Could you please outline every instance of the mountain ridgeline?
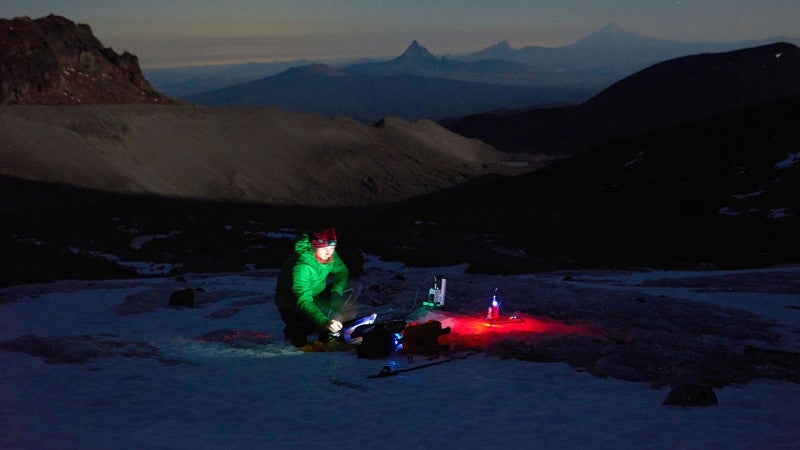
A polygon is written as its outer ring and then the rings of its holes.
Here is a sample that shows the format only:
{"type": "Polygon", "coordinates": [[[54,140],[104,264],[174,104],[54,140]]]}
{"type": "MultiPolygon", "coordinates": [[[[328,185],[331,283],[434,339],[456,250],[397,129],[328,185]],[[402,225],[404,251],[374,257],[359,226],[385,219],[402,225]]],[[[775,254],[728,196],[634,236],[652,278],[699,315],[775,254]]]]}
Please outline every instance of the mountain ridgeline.
{"type": "Polygon", "coordinates": [[[729,52],[687,56],[659,63],[621,80],[580,105],[545,109],[535,109],[511,114],[485,113],[466,117],[449,125],[450,129],[465,136],[478,138],[503,151],[570,155],[610,141],[627,138],[646,132],[688,123],[756,105],[800,94],[800,48],[788,43],[776,43],[768,45],[729,52]]]}
{"type": "Polygon", "coordinates": [[[507,39],[474,53],[459,55],[435,56],[416,41],[409,46],[405,53],[392,60],[352,60],[282,61],[233,65],[145,69],[148,79],[162,91],[179,98],[183,98],[268,77],[293,67],[322,64],[348,71],[374,75],[408,75],[504,85],[585,90],[589,97],[619,80],[654,64],[679,57],[704,53],[717,53],[785,41],[800,45],[800,40],[778,37],[766,40],[723,43],[669,41],[633,33],[615,24],[611,24],[569,45],[554,47],[527,46],[513,49],[507,39]]]}
{"type": "Polygon", "coordinates": [[[551,81],[563,85],[605,87],[640,70],[661,62],[685,56],[707,53],[719,53],[784,41],[800,44],[800,40],[780,37],[765,40],[722,43],[704,42],[684,42],[656,38],[632,32],[616,24],[610,24],[572,44],[558,47],[527,46],[515,50],[507,41],[502,41],[481,51],[458,58],[467,61],[497,59],[526,65],[541,73],[555,74],[551,81]]]}
{"type": "Polygon", "coordinates": [[[544,153],[561,154],[573,152],[570,147],[591,146],[603,141],[658,128],[666,123],[656,115],[670,116],[673,124],[694,120],[791,94],[793,83],[785,81],[777,71],[792,72],[793,50],[771,47],[778,44],[763,45],[749,52],[740,48],[721,54],[717,49],[730,49],[732,45],[679,43],[637,35],[611,25],[570,46],[554,48],[526,47],[515,51],[505,42],[471,55],[459,57],[437,57],[415,40],[399,57],[385,61],[366,62],[335,67],[324,64],[305,65],[253,81],[186,97],[190,101],[209,106],[271,106],[298,112],[313,112],[331,117],[342,115],[371,123],[385,116],[396,116],[411,120],[427,118],[449,125],[457,123],[460,117],[473,116],[451,128],[468,136],[481,138],[505,151],[537,152],[530,140],[542,147],[555,147],[544,153]],[[548,111],[536,114],[533,126],[552,131],[545,137],[533,132],[529,138],[513,128],[527,128],[530,124],[525,115],[535,109],[548,111]],[[767,64],[763,74],[759,74],[759,52],[786,54],[782,64],[767,64]],[[638,115],[637,106],[646,101],[654,102],[654,110],[646,113],[649,119],[630,121],[626,114],[638,115]],[[752,89],[741,100],[717,98],[725,91],[737,92],[752,89]],[[608,120],[617,113],[632,134],[616,129],[621,127],[608,120]],[[685,114],[681,107],[687,99],[700,109],[685,114]],[[586,122],[602,131],[572,129],[586,122]],[[673,88],[688,90],[683,96],[673,97],[668,92],[673,88]],[[587,104],[575,112],[567,105],[587,104]],[[705,99],[717,107],[699,105],[705,99]],[[611,105],[617,99],[630,105],[611,105]],[[657,60],[658,55],[680,57],[657,60]],[[701,48],[706,51],[699,54],[687,53],[701,48]],[[654,111],[664,102],[663,112],[654,111]],[[774,75],[777,86],[769,86],[774,75]],[[506,126],[514,132],[506,135],[506,126]]]}
{"type": "Polygon", "coordinates": [[[405,75],[372,75],[345,71],[318,64],[288,70],[280,74],[245,84],[220,89],[209,93],[187,97],[188,101],[207,106],[269,106],[295,112],[312,112],[329,117],[346,116],[369,123],[375,122],[387,116],[393,116],[411,120],[424,118],[440,120],[462,116],[476,112],[504,108],[521,109],[537,103],[541,105],[573,103],[588,96],[586,91],[574,89],[556,89],[515,86],[492,85],[472,82],[405,75]]]}
{"type": "Polygon", "coordinates": [[[588,98],[591,93],[590,89],[566,87],[561,88],[492,83],[500,76],[509,81],[515,77],[532,76],[529,67],[519,64],[500,61],[463,62],[436,58],[415,41],[400,57],[387,62],[358,64],[339,69],[322,64],[315,64],[289,69],[279,74],[247,83],[226,87],[207,93],[186,97],[188,101],[210,106],[269,106],[297,112],[312,112],[331,117],[346,116],[367,122],[374,122],[386,116],[395,116],[410,120],[423,118],[435,120],[459,117],[477,112],[501,109],[519,109],[537,105],[553,105],[574,103],[588,98]]]}

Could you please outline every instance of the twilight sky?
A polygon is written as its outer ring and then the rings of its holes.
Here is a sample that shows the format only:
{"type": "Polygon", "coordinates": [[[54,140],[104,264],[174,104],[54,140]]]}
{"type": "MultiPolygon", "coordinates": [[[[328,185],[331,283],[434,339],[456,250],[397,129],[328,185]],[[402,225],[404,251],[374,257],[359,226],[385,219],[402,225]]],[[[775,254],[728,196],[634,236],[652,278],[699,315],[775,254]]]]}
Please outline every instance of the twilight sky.
{"type": "Polygon", "coordinates": [[[528,45],[556,46],[570,44],[610,23],[617,23],[627,30],[655,37],[687,41],[714,41],[727,42],[783,36],[800,37],[800,0],[315,0],[0,0],[0,18],[23,16],[37,18],[53,13],[90,26],[100,41],[118,52],[126,50],[138,56],[142,67],[157,67],[283,60],[302,58],[318,60],[345,58],[397,56],[415,39],[436,55],[474,52],[507,38],[515,49],[528,45]]]}

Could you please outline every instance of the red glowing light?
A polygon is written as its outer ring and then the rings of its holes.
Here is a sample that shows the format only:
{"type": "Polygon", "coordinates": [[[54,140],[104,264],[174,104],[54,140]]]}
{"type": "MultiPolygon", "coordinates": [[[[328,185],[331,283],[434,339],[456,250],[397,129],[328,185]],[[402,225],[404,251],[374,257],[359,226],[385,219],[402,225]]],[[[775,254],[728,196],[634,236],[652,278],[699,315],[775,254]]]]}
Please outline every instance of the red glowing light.
{"type": "Polygon", "coordinates": [[[508,339],[530,340],[545,335],[554,335],[599,334],[599,328],[592,325],[571,325],[553,319],[520,315],[516,319],[505,317],[494,320],[488,320],[483,317],[477,317],[457,315],[441,312],[435,319],[440,321],[443,327],[450,327],[451,333],[441,337],[440,342],[444,344],[453,344],[458,343],[467,345],[484,347],[492,343],[508,339]]]}

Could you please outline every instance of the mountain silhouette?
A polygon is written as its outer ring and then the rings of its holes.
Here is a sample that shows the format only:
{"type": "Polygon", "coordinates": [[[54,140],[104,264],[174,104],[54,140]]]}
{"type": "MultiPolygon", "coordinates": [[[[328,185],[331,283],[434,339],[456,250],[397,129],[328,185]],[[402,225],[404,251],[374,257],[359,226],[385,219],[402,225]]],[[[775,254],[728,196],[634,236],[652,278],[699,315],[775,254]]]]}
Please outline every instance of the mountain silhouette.
{"type": "Polygon", "coordinates": [[[645,132],[689,122],[783,98],[800,93],[800,48],[788,43],[778,43],[770,45],[722,53],[694,55],[659,63],[620,81],[580,105],[561,108],[531,110],[514,114],[481,114],[467,117],[450,125],[450,129],[466,136],[478,138],[504,151],[555,154],[572,154],[611,140],[626,138],[645,132]]]}
{"type": "Polygon", "coordinates": [[[653,38],[627,30],[617,23],[612,23],[605,26],[599,30],[588,35],[580,39],[573,47],[599,47],[612,44],[617,45],[640,45],[630,43],[638,41],[667,43],[669,41],[661,39],[653,38]]]}
{"type": "Polygon", "coordinates": [[[373,62],[350,65],[342,69],[353,74],[380,76],[409,75],[493,84],[527,86],[536,85],[538,80],[546,76],[527,65],[500,59],[493,59],[467,62],[443,57],[437,57],[432,54],[415,40],[400,56],[385,62],[373,62]]]}
{"type": "Polygon", "coordinates": [[[265,78],[291,68],[317,63],[321,63],[347,71],[375,75],[414,75],[503,85],[580,89],[587,93],[581,100],[597,93],[617,81],[651,65],[667,60],[694,54],[728,51],[782,41],[800,43],[789,38],[729,43],[682,42],[654,38],[627,31],[619,25],[612,24],[588,35],[573,44],[557,47],[527,46],[517,50],[506,39],[483,50],[465,55],[435,56],[417,41],[412,42],[402,54],[389,60],[360,62],[346,61],[287,61],[233,65],[189,67],[144,70],[149,80],[162,91],[181,98],[204,93],[265,78]]]}
{"type": "Polygon", "coordinates": [[[228,87],[203,94],[187,97],[189,101],[209,106],[269,106],[296,112],[312,112],[331,117],[343,115],[367,122],[374,122],[386,116],[394,116],[412,120],[425,118],[437,120],[501,108],[525,108],[535,105],[570,103],[588,98],[587,91],[575,89],[555,89],[494,85],[432,77],[398,74],[397,65],[418,68],[420,64],[439,66],[450,62],[427,58],[424,52],[412,47],[407,58],[403,56],[385,64],[393,64],[385,75],[380,70],[364,72],[350,68],[338,69],[320,64],[294,68],[260,80],[228,87]]]}
{"type": "Polygon", "coordinates": [[[415,39],[411,44],[405,51],[402,55],[395,59],[395,61],[406,60],[406,61],[423,60],[431,60],[437,58],[432,54],[424,47],[419,44],[415,39]]]}
{"type": "Polygon", "coordinates": [[[612,23],[572,44],[555,47],[527,46],[517,49],[512,49],[506,40],[480,51],[453,58],[465,61],[473,61],[491,59],[501,59],[527,65],[539,73],[552,75],[538,82],[547,82],[554,86],[576,86],[604,88],[619,80],[654,64],[684,56],[712,52],[717,53],[764,45],[780,41],[794,42],[799,40],[773,38],[768,40],[725,43],[693,42],[683,42],[656,38],[640,34],[627,30],[618,24],[612,23]]]}

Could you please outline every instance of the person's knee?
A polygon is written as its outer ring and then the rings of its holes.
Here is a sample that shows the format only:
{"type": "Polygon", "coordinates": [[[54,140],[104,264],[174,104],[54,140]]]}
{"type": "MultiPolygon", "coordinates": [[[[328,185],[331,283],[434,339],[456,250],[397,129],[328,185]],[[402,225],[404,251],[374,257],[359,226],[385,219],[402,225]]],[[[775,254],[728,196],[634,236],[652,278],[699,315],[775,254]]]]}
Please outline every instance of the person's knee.
{"type": "Polygon", "coordinates": [[[303,330],[300,330],[289,327],[285,327],[284,332],[285,338],[289,340],[292,345],[296,347],[302,347],[308,343],[308,335],[311,333],[307,333],[303,330]]]}

